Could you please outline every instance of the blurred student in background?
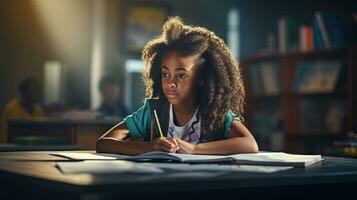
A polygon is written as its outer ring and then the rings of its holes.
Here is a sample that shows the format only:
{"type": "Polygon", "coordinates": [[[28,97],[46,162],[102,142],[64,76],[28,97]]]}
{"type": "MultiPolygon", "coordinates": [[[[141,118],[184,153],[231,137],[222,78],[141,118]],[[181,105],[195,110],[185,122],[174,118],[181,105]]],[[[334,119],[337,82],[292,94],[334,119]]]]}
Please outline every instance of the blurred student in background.
{"type": "Polygon", "coordinates": [[[8,138],[8,132],[7,134],[8,126],[8,119],[22,119],[26,120],[35,119],[39,119],[43,117],[43,112],[40,103],[41,94],[41,90],[39,82],[34,77],[30,77],[25,79],[20,83],[18,88],[20,93],[20,98],[18,99],[15,98],[6,105],[2,115],[1,122],[0,142],[7,142],[8,138]]]}
{"type": "Polygon", "coordinates": [[[113,77],[109,76],[104,76],[100,81],[99,85],[99,89],[102,97],[102,103],[98,109],[102,117],[106,118],[107,117],[123,117],[127,115],[128,113],[126,108],[123,103],[123,99],[121,95],[120,89],[118,85],[118,81],[113,77]]]}

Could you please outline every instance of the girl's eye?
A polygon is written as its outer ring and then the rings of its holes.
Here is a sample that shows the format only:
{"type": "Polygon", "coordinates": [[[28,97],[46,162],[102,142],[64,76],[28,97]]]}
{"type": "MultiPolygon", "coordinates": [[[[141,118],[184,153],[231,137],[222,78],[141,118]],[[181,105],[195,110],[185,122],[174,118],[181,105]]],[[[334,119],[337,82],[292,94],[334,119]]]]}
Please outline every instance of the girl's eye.
{"type": "Polygon", "coordinates": [[[168,73],[164,72],[162,72],[162,77],[168,77],[168,73]]]}
{"type": "Polygon", "coordinates": [[[188,76],[185,74],[179,74],[178,77],[183,80],[187,78],[188,76]]]}

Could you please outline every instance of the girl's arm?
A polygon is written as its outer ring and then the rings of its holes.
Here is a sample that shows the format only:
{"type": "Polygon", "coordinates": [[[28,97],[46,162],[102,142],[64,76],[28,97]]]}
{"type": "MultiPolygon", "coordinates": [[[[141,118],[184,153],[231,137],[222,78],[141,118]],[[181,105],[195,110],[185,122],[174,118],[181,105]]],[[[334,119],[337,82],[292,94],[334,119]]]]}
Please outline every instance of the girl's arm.
{"type": "Polygon", "coordinates": [[[96,151],[99,153],[115,153],[127,155],[136,155],[151,151],[160,150],[169,152],[173,152],[177,151],[177,147],[172,139],[164,138],[159,138],[150,142],[145,142],[141,140],[134,140],[132,139],[128,128],[125,123],[122,122],[112,128],[97,140],[96,145],[96,151]]]}
{"type": "Polygon", "coordinates": [[[178,153],[202,154],[225,154],[250,153],[255,153],[259,151],[258,146],[254,138],[248,129],[239,121],[233,120],[231,128],[229,134],[229,139],[197,144],[191,144],[182,140],[175,138],[178,142],[179,148],[178,153]]]}

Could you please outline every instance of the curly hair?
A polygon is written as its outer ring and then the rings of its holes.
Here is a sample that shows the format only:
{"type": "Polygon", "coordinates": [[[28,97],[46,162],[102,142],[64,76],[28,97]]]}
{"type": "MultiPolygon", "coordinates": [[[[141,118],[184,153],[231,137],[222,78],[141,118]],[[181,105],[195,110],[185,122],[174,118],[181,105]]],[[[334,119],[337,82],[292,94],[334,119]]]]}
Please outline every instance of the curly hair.
{"type": "Polygon", "coordinates": [[[153,98],[166,98],[162,91],[161,78],[161,60],[166,53],[174,50],[181,56],[197,56],[201,58],[198,64],[199,68],[199,74],[203,74],[203,85],[200,91],[199,98],[200,110],[203,121],[203,132],[207,132],[216,133],[222,130],[225,118],[229,108],[236,114],[240,116],[243,114],[245,93],[243,82],[241,75],[241,71],[237,62],[233,57],[229,49],[222,39],[221,39],[212,32],[204,28],[185,25],[180,18],[176,16],[168,19],[164,24],[162,34],[158,37],[148,42],[142,53],[142,59],[145,64],[144,70],[142,75],[146,89],[146,97],[153,98]]]}

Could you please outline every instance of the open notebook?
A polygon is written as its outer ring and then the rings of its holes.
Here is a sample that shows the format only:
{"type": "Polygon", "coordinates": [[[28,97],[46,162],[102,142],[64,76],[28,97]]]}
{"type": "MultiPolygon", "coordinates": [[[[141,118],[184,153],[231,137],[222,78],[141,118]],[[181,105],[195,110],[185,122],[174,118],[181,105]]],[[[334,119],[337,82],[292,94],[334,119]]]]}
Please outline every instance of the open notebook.
{"type": "Polygon", "coordinates": [[[60,153],[55,153],[51,155],[54,155],[64,157],[75,160],[120,160],[143,161],[152,161],[169,160],[178,162],[191,163],[204,163],[227,162],[233,162],[237,164],[259,165],[280,166],[286,166],[307,167],[323,160],[321,155],[309,155],[289,154],[281,152],[270,152],[248,153],[237,154],[222,156],[224,155],[202,155],[182,154],[170,153],[158,151],[154,151],[135,156],[129,156],[113,154],[89,153],[78,153],[74,152],[60,153]]]}

